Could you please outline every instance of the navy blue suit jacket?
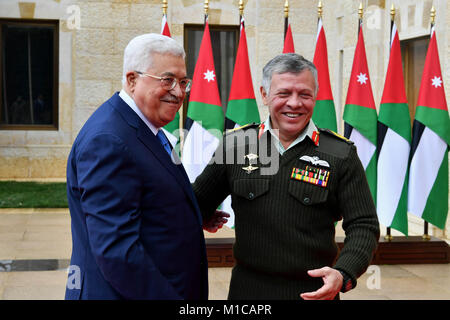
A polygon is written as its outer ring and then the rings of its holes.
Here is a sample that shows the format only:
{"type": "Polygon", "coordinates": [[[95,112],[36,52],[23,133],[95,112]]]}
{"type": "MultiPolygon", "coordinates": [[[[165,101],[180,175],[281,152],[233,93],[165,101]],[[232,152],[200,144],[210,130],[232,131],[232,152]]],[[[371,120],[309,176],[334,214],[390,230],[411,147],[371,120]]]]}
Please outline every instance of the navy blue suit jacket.
{"type": "Polygon", "coordinates": [[[68,199],[72,222],[72,233],[73,245],[68,285],[66,289],[66,299],[208,299],[208,287],[206,251],[200,211],[187,176],[182,165],[175,165],[157,138],[132,109],[116,93],[95,111],[82,128],[72,147],[67,166],[67,177],[68,199]]]}

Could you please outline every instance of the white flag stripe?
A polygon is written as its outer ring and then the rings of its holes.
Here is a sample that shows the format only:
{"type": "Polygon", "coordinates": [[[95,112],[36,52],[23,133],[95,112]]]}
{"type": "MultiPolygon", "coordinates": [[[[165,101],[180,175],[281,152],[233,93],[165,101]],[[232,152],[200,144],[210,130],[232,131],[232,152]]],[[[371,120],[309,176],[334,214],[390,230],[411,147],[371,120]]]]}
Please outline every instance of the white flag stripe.
{"type": "Polygon", "coordinates": [[[219,144],[219,139],[204,129],[201,125],[194,121],[186,137],[183,152],[183,157],[182,161],[189,178],[192,184],[204,169],[212,157],[219,144]]]}
{"type": "Polygon", "coordinates": [[[376,150],[376,146],[372,143],[365,137],[355,128],[353,128],[349,140],[353,141],[357,149],[357,153],[363,165],[365,171],[370,161],[374,155],[376,150]]]}
{"type": "Polygon", "coordinates": [[[235,223],[234,211],[233,210],[231,205],[232,203],[231,195],[230,195],[223,201],[222,206],[222,210],[230,214],[230,218],[229,216],[227,223],[224,225],[230,228],[234,227],[235,223]]]}
{"type": "Polygon", "coordinates": [[[409,142],[390,128],[388,127],[378,159],[377,203],[377,211],[380,222],[387,227],[391,226],[401,195],[406,176],[410,147],[409,142]]]}
{"type": "Polygon", "coordinates": [[[160,33],[162,34],[164,30],[165,25],[167,22],[167,20],[166,15],[163,15],[161,26],[161,31],[160,33]]]}
{"type": "Polygon", "coordinates": [[[447,145],[443,139],[427,127],[425,127],[418,146],[413,156],[411,163],[409,177],[408,211],[408,212],[420,217],[422,216],[425,206],[431,190],[434,184],[440,167],[447,151],[447,145]]]}

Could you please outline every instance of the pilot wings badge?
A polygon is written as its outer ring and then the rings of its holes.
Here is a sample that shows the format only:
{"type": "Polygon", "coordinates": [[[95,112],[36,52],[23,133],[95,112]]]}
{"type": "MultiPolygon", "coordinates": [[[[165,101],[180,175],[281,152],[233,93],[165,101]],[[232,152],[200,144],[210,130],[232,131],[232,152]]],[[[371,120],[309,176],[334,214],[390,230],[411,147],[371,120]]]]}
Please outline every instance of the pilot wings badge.
{"type": "Polygon", "coordinates": [[[252,166],[250,163],[250,165],[246,167],[242,167],[243,170],[246,171],[247,174],[249,174],[253,172],[253,171],[258,169],[260,167],[252,166]]]}
{"type": "Polygon", "coordinates": [[[328,162],[324,160],[320,160],[319,157],[315,156],[309,156],[305,155],[301,157],[300,156],[300,160],[302,160],[308,162],[309,162],[313,165],[317,165],[325,167],[330,167],[330,166],[328,162]]]}

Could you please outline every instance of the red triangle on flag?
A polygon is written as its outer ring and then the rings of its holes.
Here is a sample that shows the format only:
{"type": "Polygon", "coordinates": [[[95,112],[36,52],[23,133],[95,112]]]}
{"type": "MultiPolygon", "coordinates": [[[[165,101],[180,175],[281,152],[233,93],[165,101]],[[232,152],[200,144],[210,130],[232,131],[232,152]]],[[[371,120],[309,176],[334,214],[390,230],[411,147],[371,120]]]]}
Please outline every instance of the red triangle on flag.
{"type": "Polygon", "coordinates": [[[376,109],[372,91],[367,61],[362,28],[360,28],[357,45],[356,47],[352,69],[346,101],[346,105],[348,104],[357,105],[377,110],[376,109]]]}
{"type": "Polygon", "coordinates": [[[206,20],[204,32],[194,72],[192,86],[189,101],[194,101],[208,104],[221,106],[221,102],[217,82],[217,77],[215,69],[210,34],[208,22],[206,20]]]}
{"type": "Polygon", "coordinates": [[[388,103],[407,103],[407,100],[403,75],[402,61],[400,45],[399,37],[397,28],[395,26],[394,32],[394,36],[392,42],[388,66],[384,88],[383,93],[381,100],[381,104],[388,103]]]}
{"type": "Polygon", "coordinates": [[[448,110],[446,100],[443,79],[442,77],[436,38],[434,30],[433,30],[428,49],[426,57],[418,99],[417,106],[422,106],[444,110],[448,110]]]}
{"type": "Polygon", "coordinates": [[[166,36],[171,37],[171,35],[169,27],[167,22],[167,18],[166,15],[163,15],[162,23],[162,27],[161,34],[166,36]]]}
{"type": "Polygon", "coordinates": [[[245,31],[245,27],[241,23],[241,32],[233,75],[232,80],[230,91],[229,100],[242,99],[255,99],[252,81],[249,61],[246,35],[245,31]]]}
{"type": "Polygon", "coordinates": [[[317,69],[318,74],[319,90],[317,96],[317,100],[333,100],[333,98],[330,81],[329,75],[329,71],[326,39],[324,29],[322,25],[321,21],[319,21],[320,25],[320,29],[317,40],[313,62],[317,69]]]}
{"type": "Polygon", "coordinates": [[[295,53],[293,38],[292,33],[291,26],[289,23],[288,28],[286,33],[283,50],[282,54],[283,53],[295,53]]]}

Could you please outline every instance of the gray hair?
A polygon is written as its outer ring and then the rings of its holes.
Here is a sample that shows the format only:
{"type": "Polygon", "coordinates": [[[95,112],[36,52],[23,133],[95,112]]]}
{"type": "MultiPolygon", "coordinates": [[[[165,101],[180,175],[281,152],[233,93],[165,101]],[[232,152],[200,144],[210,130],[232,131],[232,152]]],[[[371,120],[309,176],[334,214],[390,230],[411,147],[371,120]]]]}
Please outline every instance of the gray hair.
{"type": "Polygon", "coordinates": [[[144,72],[152,66],[152,54],[156,53],[163,54],[169,54],[185,58],[185,52],[182,46],[177,43],[174,39],[163,35],[152,33],[137,36],[130,41],[124,51],[122,84],[126,84],[126,73],[130,71],[139,71],[144,72]]]}
{"type": "Polygon", "coordinates": [[[266,93],[269,94],[272,78],[273,74],[294,73],[298,74],[305,70],[309,70],[312,74],[314,78],[315,84],[315,90],[314,94],[317,95],[318,89],[318,79],[317,70],[314,64],[302,56],[295,53],[287,53],[278,55],[272,59],[267,63],[263,69],[263,75],[261,84],[266,93]]]}

